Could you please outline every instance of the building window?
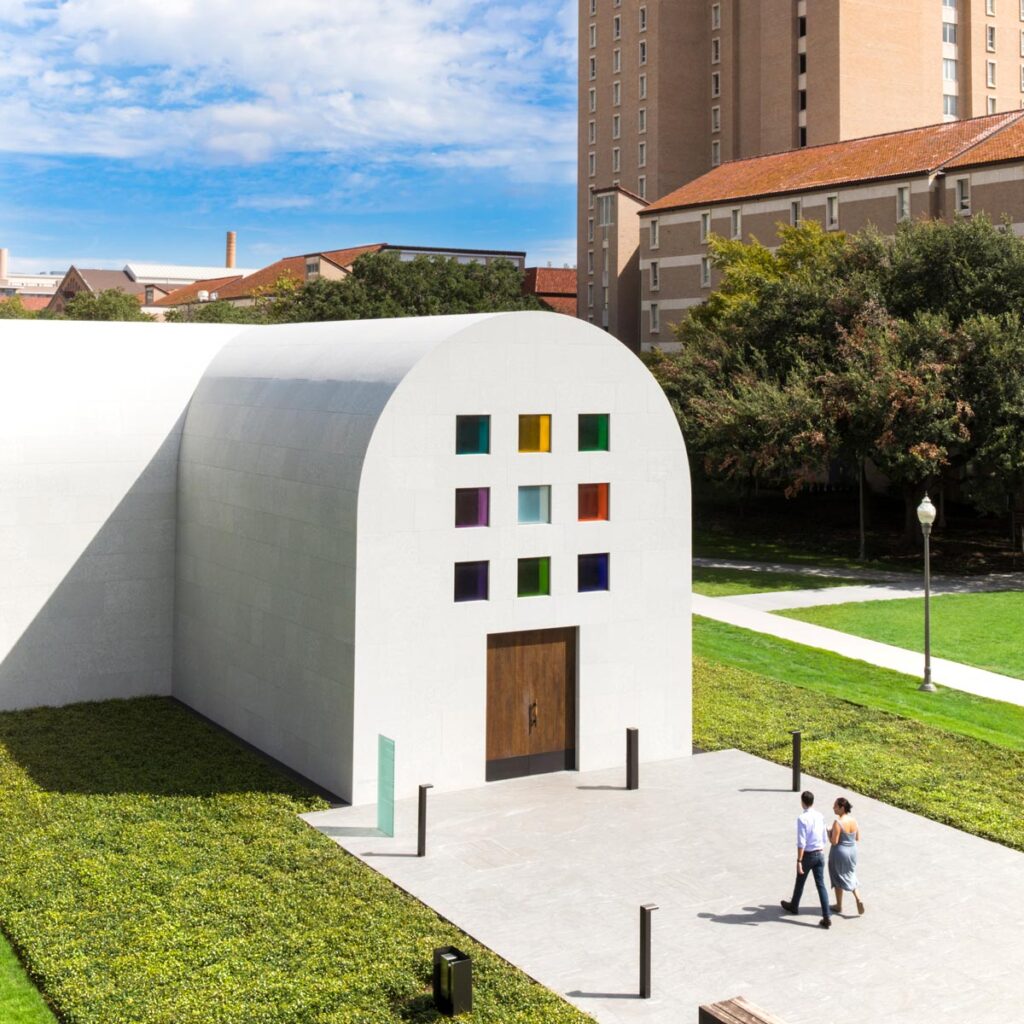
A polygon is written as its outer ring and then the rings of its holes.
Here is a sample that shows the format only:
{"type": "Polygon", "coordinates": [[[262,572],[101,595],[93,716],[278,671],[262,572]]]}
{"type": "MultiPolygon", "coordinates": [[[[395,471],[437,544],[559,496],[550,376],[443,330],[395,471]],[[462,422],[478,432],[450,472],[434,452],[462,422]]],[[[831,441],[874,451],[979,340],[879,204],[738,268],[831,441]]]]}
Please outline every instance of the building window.
{"type": "Polygon", "coordinates": [[[909,186],[900,186],[897,190],[897,222],[902,222],[910,219],[911,215],[911,191],[909,186]]]}
{"type": "MultiPolygon", "coordinates": [[[[1020,33],[1020,55],[1024,58],[1024,29],[1020,33]]],[[[1024,0],[1021,1],[1024,2],[1024,0]]]]}
{"type": "Polygon", "coordinates": [[[596,155],[593,151],[588,154],[588,170],[590,178],[596,176],[596,155]]]}
{"type": "Polygon", "coordinates": [[[609,556],[606,552],[596,554],[579,554],[578,559],[578,593],[609,591],[609,556]]]}
{"type": "Polygon", "coordinates": [[[649,240],[650,248],[659,248],[659,223],[658,219],[654,218],[649,221],[649,240]]]}
{"type": "Polygon", "coordinates": [[[592,250],[588,252],[588,274],[593,275],[595,271],[595,266],[594,253],[592,250]]]}
{"type": "Polygon", "coordinates": [[[454,563],[454,602],[481,601],[488,601],[489,577],[489,563],[485,561],[454,563]]]}
{"type": "Polygon", "coordinates": [[[996,98],[991,96],[987,98],[987,110],[988,114],[996,114],[997,102],[996,98]]]}
{"type": "Polygon", "coordinates": [[[597,97],[595,88],[589,88],[589,111],[592,113],[596,111],[597,105],[597,97]]]}
{"type": "Polygon", "coordinates": [[[617,73],[621,72],[621,49],[617,48],[613,50],[613,58],[612,67],[613,73],[617,73]]]}
{"type": "Polygon", "coordinates": [[[742,236],[742,213],[740,208],[735,208],[731,210],[731,238],[738,241],[742,236]]]}
{"type": "Polygon", "coordinates": [[[805,38],[807,34],[807,20],[805,16],[798,17],[798,38],[805,38]]]}
{"type": "Polygon", "coordinates": [[[524,558],[518,560],[518,584],[517,593],[519,597],[550,596],[550,557],[541,557],[539,558],[524,558]]]}
{"type": "Polygon", "coordinates": [[[621,83],[617,81],[613,83],[613,106],[621,106],[621,83]]]}
{"type": "Polygon", "coordinates": [[[589,42],[590,48],[595,48],[597,44],[597,27],[594,23],[589,26],[589,42]]]}
{"type": "Polygon", "coordinates": [[[944,58],[942,62],[943,68],[943,78],[947,81],[957,81],[957,60],[948,58],[944,58]]]}
{"type": "Polygon", "coordinates": [[[801,75],[805,74],[807,70],[807,56],[806,51],[802,53],[798,54],[798,73],[801,75]]]}
{"type": "Polygon", "coordinates": [[[647,76],[645,72],[639,75],[639,83],[638,94],[640,99],[646,99],[647,95],[647,76]]]}
{"type": "Polygon", "coordinates": [[[807,136],[807,129],[805,126],[801,126],[798,133],[799,145],[800,148],[806,147],[808,143],[807,136]]]}
{"type": "Polygon", "coordinates": [[[705,211],[700,214],[700,240],[702,243],[707,242],[710,234],[711,222],[711,211],[705,211]]]}
{"type": "Polygon", "coordinates": [[[711,144],[711,164],[713,167],[718,166],[721,162],[721,144],[719,140],[713,140],[711,144]]]}
{"type": "Polygon", "coordinates": [[[986,61],[986,83],[989,88],[995,88],[996,84],[996,61],[986,61]]]}
{"type": "Polygon", "coordinates": [[[660,278],[658,261],[652,260],[649,265],[650,275],[650,287],[651,291],[660,289],[660,278]]]}
{"type": "Polygon", "coordinates": [[[591,56],[589,59],[589,76],[590,80],[596,80],[596,67],[597,61],[596,56],[591,56]]]}
{"type": "Polygon", "coordinates": [[[658,303],[651,302],[650,307],[650,333],[659,333],[660,329],[660,313],[658,303]]]}
{"type": "Polygon", "coordinates": [[[604,195],[600,197],[598,205],[598,224],[602,227],[607,227],[613,225],[613,197],[609,195],[604,195]]]}
{"type": "Polygon", "coordinates": [[[1021,91],[1024,92],[1024,64],[1021,67],[1021,91]]]}
{"type": "Polygon", "coordinates": [[[802,220],[802,200],[795,200],[790,202],[790,226],[798,226],[802,220]]]}
{"type": "Polygon", "coordinates": [[[519,486],[518,491],[518,523],[527,525],[534,524],[547,524],[551,523],[550,508],[550,501],[551,489],[550,485],[541,485],[537,486],[519,486]]]}
{"type": "Polygon", "coordinates": [[[716,71],[711,74],[711,94],[712,98],[718,98],[721,94],[721,73],[716,71]]]}
{"type": "Polygon", "coordinates": [[[597,0],[590,0],[590,15],[596,15],[597,4],[597,0]]]}
{"type": "Polygon", "coordinates": [[[947,8],[956,9],[957,5],[957,0],[942,0],[942,5],[947,8]]]}
{"type": "Polygon", "coordinates": [[[578,450],[582,452],[609,451],[610,414],[606,413],[600,414],[580,414],[578,418],[578,450]]]}
{"type": "Polygon", "coordinates": [[[588,122],[588,143],[592,145],[596,144],[596,123],[593,119],[588,122]]]}
{"type": "Polygon", "coordinates": [[[807,94],[806,90],[798,90],[798,109],[801,111],[807,111],[807,94]]]}
{"type": "Polygon", "coordinates": [[[613,139],[619,139],[621,132],[621,115],[617,113],[613,115],[612,122],[612,135],[613,139]]]}
{"type": "Polygon", "coordinates": [[[721,128],[721,107],[716,105],[711,108],[711,132],[719,132],[721,128]]]}
{"type": "Polygon", "coordinates": [[[988,25],[986,28],[986,50],[989,52],[995,52],[996,48],[996,30],[994,25],[988,25]]]}
{"type": "Polygon", "coordinates": [[[970,182],[969,178],[960,178],[956,180],[956,212],[961,215],[966,215],[970,213],[970,182]]]}
{"type": "Polygon", "coordinates": [[[638,194],[641,199],[646,199],[646,176],[642,175],[638,177],[638,194]]]}
{"type": "Polygon", "coordinates": [[[588,225],[587,238],[588,242],[593,242],[594,238],[594,218],[590,217],[588,220],[588,225]]]}
{"type": "Polygon", "coordinates": [[[944,43],[957,44],[957,24],[953,22],[943,22],[942,27],[942,37],[944,43]]]}
{"type": "Polygon", "coordinates": [[[638,145],[638,166],[643,167],[646,165],[646,142],[642,141],[638,145]]]}
{"type": "Polygon", "coordinates": [[[458,415],[456,419],[456,454],[490,454],[490,417],[486,415],[458,415]]]}
{"type": "Polygon", "coordinates": [[[613,19],[613,39],[617,40],[621,39],[621,15],[615,15],[613,19]]]}
{"type": "Polygon", "coordinates": [[[620,172],[621,166],[621,153],[620,148],[614,147],[612,150],[612,170],[614,174],[620,172]]]}
{"type": "Polygon", "coordinates": [[[943,114],[949,116],[957,116],[958,112],[958,96],[946,94],[943,97],[943,114]]]}
{"type": "Polygon", "coordinates": [[[986,0],[986,14],[990,16],[995,16],[995,0],[986,0]]]}
{"type": "Polygon", "coordinates": [[[721,3],[713,3],[711,9],[711,26],[712,30],[717,30],[721,28],[721,3]]]}
{"type": "Polygon", "coordinates": [[[610,485],[606,483],[581,483],[578,487],[578,518],[579,522],[596,521],[607,521],[609,517],[609,495],[610,485]]]}
{"type": "Polygon", "coordinates": [[[716,64],[720,63],[721,57],[721,41],[719,37],[714,37],[711,41],[711,63],[716,64]]]}
{"type": "Polygon", "coordinates": [[[642,39],[639,43],[639,65],[646,65],[647,61],[647,41],[642,39]]]}
{"type": "Polygon", "coordinates": [[[589,282],[587,286],[588,292],[588,307],[592,308],[594,304],[594,286],[593,282],[589,282]]]}
{"type": "Polygon", "coordinates": [[[551,414],[529,414],[519,416],[519,442],[518,449],[520,453],[549,453],[551,449],[551,414]]]}
{"type": "Polygon", "coordinates": [[[455,528],[485,527],[489,525],[489,504],[490,490],[485,486],[475,488],[460,488],[455,490],[455,528]]]}
{"type": "Polygon", "coordinates": [[[647,131],[647,112],[646,108],[640,108],[638,112],[638,133],[644,133],[647,131]]]}
{"type": "Polygon", "coordinates": [[[711,261],[709,257],[705,256],[701,258],[700,269],[701,287],[706,288],[710,287],[711,281],[711,261]]]}
{"type": "Polygon", "coordinates": [[[639,31],[646,31],[647,27],[647,10],[646,6],[641,6],[639,9],[639,31]]]}
{"type": "Polygon", "coordinates": [[[826,198],[826,226],[827,230],[837,230],[839,226],[839,199],[838,195],[831,195],[826,198]]]}

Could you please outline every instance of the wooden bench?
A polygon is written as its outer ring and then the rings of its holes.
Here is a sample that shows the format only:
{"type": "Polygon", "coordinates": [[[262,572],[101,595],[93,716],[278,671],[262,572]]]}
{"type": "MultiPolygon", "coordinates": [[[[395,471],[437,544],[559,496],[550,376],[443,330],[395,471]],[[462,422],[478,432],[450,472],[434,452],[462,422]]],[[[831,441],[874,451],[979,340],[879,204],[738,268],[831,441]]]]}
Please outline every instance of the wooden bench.
{"type": "Polygon", "coordinates": [[[700,1006],[698,1024],[785,1024],[780,1018],[753,1005],[741,996],[713,1004],[700,1006]]]}

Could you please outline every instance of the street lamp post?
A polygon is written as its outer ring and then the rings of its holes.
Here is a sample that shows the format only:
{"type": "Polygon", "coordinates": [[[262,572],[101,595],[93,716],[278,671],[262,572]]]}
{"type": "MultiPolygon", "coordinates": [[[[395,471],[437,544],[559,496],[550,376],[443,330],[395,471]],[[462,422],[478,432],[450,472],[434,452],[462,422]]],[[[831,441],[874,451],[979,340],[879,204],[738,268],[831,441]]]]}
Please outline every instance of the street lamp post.
{"type": "Polygon", "coordinates": [[[930,534],[936,515],[936,509],[926,494],[917,509],[917,516],[921,525],[924,541],[924,581],[925,585],[924,608],[924,679],[918,690],[934,693],[937,689],[931,678],[930,625],[930,534]]]}

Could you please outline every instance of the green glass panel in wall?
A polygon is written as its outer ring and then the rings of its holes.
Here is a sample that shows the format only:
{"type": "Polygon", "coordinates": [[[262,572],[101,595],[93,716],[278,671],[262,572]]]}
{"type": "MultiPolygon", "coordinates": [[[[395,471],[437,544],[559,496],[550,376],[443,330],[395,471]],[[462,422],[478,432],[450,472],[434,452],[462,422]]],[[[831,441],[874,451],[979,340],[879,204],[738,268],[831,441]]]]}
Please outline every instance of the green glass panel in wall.
{"type": "Polygon", "coordinates": [[[550,557],[545,557],[519,559],[518,564],[518,597],[541,596],[546,596],[550,594],[550,557]]]}
{"type": "Polygon", "coordinates": [[[394,741],[380,734],[378,740],[378,779],[377,828],[384,836],[393,837],[394,831],[395,745],[394,741]]]}
{"type": "Polygon", "coordinates": [[[578,447],[579,451],[609,451],[609,414],[579,414],[578,447]]]}
{"type": "Polygon", "coordinates": [[[486,415],[458,415],[456,419],[456,454],[488,454],[490,450],[490,417],[486,415]]]}

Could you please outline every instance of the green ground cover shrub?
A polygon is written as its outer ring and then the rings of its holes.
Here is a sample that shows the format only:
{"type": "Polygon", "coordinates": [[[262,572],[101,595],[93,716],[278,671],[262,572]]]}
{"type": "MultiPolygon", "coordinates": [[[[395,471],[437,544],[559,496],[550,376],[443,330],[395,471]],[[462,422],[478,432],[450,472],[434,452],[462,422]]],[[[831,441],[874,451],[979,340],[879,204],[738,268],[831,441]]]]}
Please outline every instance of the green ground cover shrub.
{"type": "Polygon", "coordinates": [[[1018,803],[1024,788],[1024,752],[1011,750],[741,669],[694,657],[694,744],[705,750],[737,748],[784,765],[791,763],[790,729],[803,729],[802,760],[807,773],[904,809],[1024,851],[1024,820],[1018,803]]]}
{"type": "Polygon", "coordinates": [[[692,590],[699,594],[712,597],[780,591],[822,589],[863,584],[871,581],[860,579],[817,576],[793,572],[776,572],[746,569],[694,566],[692,590]]]}
{"type": "Polygon", "coordinates": [[[380,1024],[437,1020],[429,992],[433,948],[454,944],[474,955],[475,1022],[579,1024],[590,1019],[463,934],[298,819],[296,814],[325,805],[274,768],[168,699],[145,699],[0,714],[0,920],[31,974],[68,1024],[380,1024]]]}
{"type": "MultiPolygon", "coordinates": [[[[933,597],[931,603],[931,627],[932,653],[936,656],[1024,679],[1024,591],[965,594],[946,594],[933,597]]],[[[923,597],[787,610],[778,614],[912,650],[923,651],[923,597]]]]}
{"type": "Polygon", "coordinates": [[[0,934],[0,1020],[5,1024],[55,1024],[55,1019],[38,991],[29,979],[11,947],[4,937],[0,934]]]}
{"type": "Polygon", "coordinates": [[[693,652],[710,662],[716,662],[869,707],[1014,750],[1024,751],[1024,707],[988,699],[945,687],[929,695],[918,690],[919,680],[896,672],[788,641],[695,616],[693,620],[693,652]]]}

